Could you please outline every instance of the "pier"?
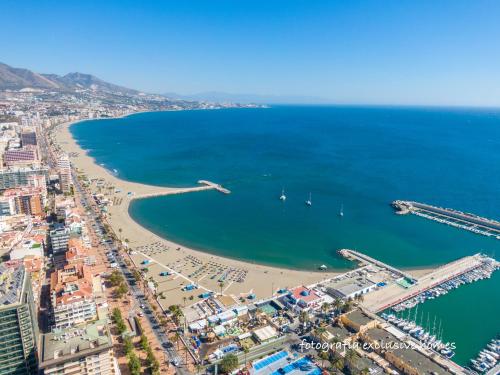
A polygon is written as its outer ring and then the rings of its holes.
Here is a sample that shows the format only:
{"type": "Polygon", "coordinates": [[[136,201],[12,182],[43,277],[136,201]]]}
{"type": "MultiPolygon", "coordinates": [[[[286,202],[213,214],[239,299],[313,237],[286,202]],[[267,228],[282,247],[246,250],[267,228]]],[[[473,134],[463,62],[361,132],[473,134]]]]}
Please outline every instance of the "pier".
{"type": "Polygon", "coordinates": [[[433,288],[473,270],[489,265],[496,270],[500,264],[496,261],[481,254],[477,254],[465,257],[444,265],[421,277],[416,279],[416,284],[407,288],[404,288],[396,283],[393,283],[383,288],[365,295],[363,306],[373,312],[379,312],[415,297],[433,288]]]}
{"type": "Polygon", "coordinates": [[[346,249],[342,249],[338,251],[339,254],[348,259],[355,260],[360,262],[364,264],[371,264],[383,268],[387,269],[395,274],[405,278],[414,283],[418,280],[408,273],[391,266],[373,258],[365,254],[358,252],[354,250],[346,249]]]}
{"type": "Polygon", "coordinates": [[[466,213],[452,209],[439,207],[412,201],[404,201],[398,200],[391,203],[396,210],[396,213],[401,215],[408,214],[412,214],[445,224],[458,228],[470,231],[474,233],[490,237],[495,237],[496,239],[500,239],[500,222],[495,220],[482,217],[470,213],[466,213]]]}
{"type": "Polygon", "coordinates": [[[138,194],[128,193],[130,200],[156,197],[168,195],[182,194],[210,190],[215,190],[224,194],[229,194],[232,192],[230,190],[225,188],[221,185],[210,181],[204,180],[199,180],[198,182],[201,186],[190,187],[184,188],[168,188],[148,186],[149,190],[153,190],[150,192],[146,192],[138,194]]]}
{"type": "Polygon", "coordinates": [[[199,180],[198,183],[199,184],[207,186],[220,192],[226,194],[230,194],[231,192],[229,189],[225,188],[221,185],[207,180],[199,180]]]}

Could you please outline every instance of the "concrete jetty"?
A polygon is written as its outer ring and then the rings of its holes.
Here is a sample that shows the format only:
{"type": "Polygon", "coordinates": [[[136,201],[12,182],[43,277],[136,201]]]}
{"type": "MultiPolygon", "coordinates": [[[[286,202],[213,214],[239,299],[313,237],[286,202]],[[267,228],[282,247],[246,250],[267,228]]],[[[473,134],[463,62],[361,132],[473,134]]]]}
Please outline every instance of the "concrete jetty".
{"type": "Polygon", "coordinates": [[[231,192],[229,189],[225,188],[219,184],[206,180],[199,180],[198,183],[209,187],[218,191],[225,194],[230,194],[231,192]]]}
{"type": "Polygon", "coordinates": [[[182,194],[187,193],[209,190],[215,190],[225,194],[229,194],[232,192],[230,190],[225,188],[221,185],[207,180],[199,180],[198,183],[203,186],[188,187],[186,188],[174,188],[154,187],[148,186],[150,192],[144,192],[139,194],[135,194],[131,192],[129,194],[130,200],[136,199],[140,199],[156,197],[168,195],[182,194]]]}
{"type": "Polygon", "coordinates": [[[416,283],[418,280],[408,273],[391,266],[373,258],[365,254],[358,252],[354,250],[346,249],[342,249],[338,251],[339,254],[348,259],[355,260],[365,264],[372,264],[381,268],[384,268],[396,274],[406,278],[410,281],[416,283]]]}
{"type": "Polygon", "coordinates": [[[450,263],[446,264],[423,276],[417,279],[416,284],[406,289],[396,284],[392,284],[382,289],[373,292],[366,295],[363,303],[364,307],[374,312],[378,312],[384,310],[416,296],[428,290],[446,282],[463,274],[469,272],[482,266],[487,262],[491,261],[495,262],[494,267],[497,268],[499,263],[481,254],[474,254],[476,255],[464,257],[450,263]]]}
{"type": "Polygon", "coordinates": [[[395,200],[391,205],[396,209],[396,213],[401,215],[408,214],[412,214],[445,224],[458,228],[470,231],[474,233],[497,238],[495,239],[500,239],[500,222],[495,220],[482,217],[469,213],[465,213],[454,209],[438,207],[422,203],[410,201],[395,200]]]}

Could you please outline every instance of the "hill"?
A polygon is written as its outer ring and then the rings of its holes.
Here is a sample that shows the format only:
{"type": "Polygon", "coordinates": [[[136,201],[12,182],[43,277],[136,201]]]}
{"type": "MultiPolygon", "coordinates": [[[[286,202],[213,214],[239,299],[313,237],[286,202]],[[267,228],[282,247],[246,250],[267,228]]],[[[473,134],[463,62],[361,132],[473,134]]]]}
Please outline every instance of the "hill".
{"type": "Polygon", "coordinates": [[[106,82],[92,75],[77,72],[71,73],[61,76],[54,74],[41,74],[25,69],[12,67],[4,63],[0,63],[0,90],[19,90],[28,88],[49,90],[62,91],[74,91],[80,89],[86,89],[105,92],[132,95],[138,95],[139,91],[127,88],[106,82]]]}

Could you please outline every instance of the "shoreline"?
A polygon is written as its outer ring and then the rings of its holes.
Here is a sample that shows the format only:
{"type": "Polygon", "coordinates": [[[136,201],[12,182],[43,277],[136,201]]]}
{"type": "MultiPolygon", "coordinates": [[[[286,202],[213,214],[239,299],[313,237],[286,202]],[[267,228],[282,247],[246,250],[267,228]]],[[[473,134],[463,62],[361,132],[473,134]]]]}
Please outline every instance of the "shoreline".
{"type": "MultiPolygon", "coordinates": [[[[308,270],[298,270],[255,263],[224,257],[184,246],[154,233],[132,219],[129,213],[129,207],[132,200],[144,198],[153,194],[165,195],[193,193],[213,189],[207,186],[183,187],[167,187],[148,185],[121,179],[102,166],[84,150],[80,147],[72,135],[69,128],[73,125],[88,120],[78,120],[57,125],[52,132],[58,146],[70,155],[71,162],[77,170],[92,178],[102,179],[106,186],[113,186],[113,189],[106,189],[109,199],[120,203],[109,206],[108,222],[120,239],[128,239],[130,248],[137,253],[130,256],[138,267],[146,259],[155,260],[147,267],[152,271],[151,275],[158,284],[158,292],[167,293],[168,305],[178,303],[186,298],[195,297],[205,290],[217,292],[222,291],[224,295],[231,295],[235,299],[255,293],[257,299],[269,297],[279,289],[312,284],[335,276],[346,271],[341,269],[324,272],[308,270]],[[245,276],[243,282],[238,282],[235,277],[233,281],[228,280],[221,289],[218,278],[208,277],[210,269],[215,270],[222,269],[226,273],[245,276]],[[180,290],[191,282],[198,284],[200,289],[188,292],[180,290]],[[173,274],[167,278],[158,276],[161,271],[167,271],[173,274]],[[196,270],[203,264],[208,270],[198,274],[196,270]],[[132,191],[133,195],[127,194],[132,191]]],[[[421,267],[406,269],[417,277],[429,272],[436,267],[421,267]]],[[[132,113],[123,116],[103,119],[116,119],[138,114],[132,113]]],[[[92,193],[98,192],[98,187],[91,185],[92,193]]],[[[221,194],[215,190],[212,194],[221,194]]]]}

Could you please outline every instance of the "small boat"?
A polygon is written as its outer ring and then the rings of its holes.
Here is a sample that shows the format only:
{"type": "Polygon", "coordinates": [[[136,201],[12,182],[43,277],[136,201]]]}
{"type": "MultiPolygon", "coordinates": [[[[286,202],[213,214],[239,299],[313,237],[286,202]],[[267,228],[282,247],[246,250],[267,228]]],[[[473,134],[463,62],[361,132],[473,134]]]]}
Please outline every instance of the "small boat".
{"type": "Polygon", "coordinates": [[[308,206],[312,206],[312,200],[311,193],[309,193],[309,197],[308,200],[305,201],[305,204],[308,206]]]}
{"type": "Polygon", "coordinates": [[[322,265],[318,268],[321,270],[326,270],[327,268],[327,266],[323,264],[324,265],[322,265]]]}
{"type": "Polygon", "coordinates": [[[344,216],[343,208],[343,204],[341,204],[340,213],[339,211],[339,216],[342,217],[344,216]]]}
{"type": "Polygon", "coordinates": [[[282,192],[279,198],[281,201],[285,201],[286,200],[286,196],[283,188],[282,191],[282,192]]]}

